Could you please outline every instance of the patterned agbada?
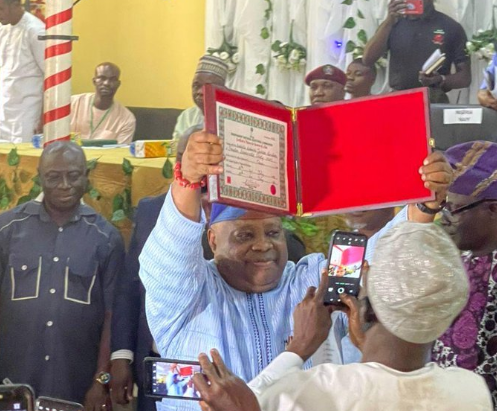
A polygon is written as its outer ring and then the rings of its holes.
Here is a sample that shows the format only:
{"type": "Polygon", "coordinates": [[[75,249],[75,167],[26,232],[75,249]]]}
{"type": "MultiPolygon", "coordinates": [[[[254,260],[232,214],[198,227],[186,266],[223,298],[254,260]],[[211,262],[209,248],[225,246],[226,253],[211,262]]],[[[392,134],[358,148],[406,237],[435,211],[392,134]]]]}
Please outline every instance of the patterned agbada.
{"type": "Polygon", "coordinates": [[[443,367],[456,366],[474,371],[483,376],[491,392],[495,404],[497,404],[497,284],[497,250],[490,255],[482,257],[472,257],[470,252],[463,254],[463,260],[470,283],[470,298],[467,305],[455,320],[453,324],[440,339],[436,341],[433,351],[433,360],[443,367]]]}
{"type": "MultiPolygon", "coordinates": [[[[452,325],[440,339],[436,341],[433,351],[433,360],[443,367],[456,365],[475,372],[483,376],[491,392],[495,406],[497,402],[497,289],[496,285],[497,277],[497,249],[487,256],[473,257],[470,251],[462,253],[463,262],[467,271],[470,287],[470,293],[468,303],[452,325]]],[[[497,144],[486,141],[475,141],[457,145],[446,151],[445,155],[454,170],[454,180],[450,188],[451,193],[468,196],[475,201],[497,199],[497,144]]]]}

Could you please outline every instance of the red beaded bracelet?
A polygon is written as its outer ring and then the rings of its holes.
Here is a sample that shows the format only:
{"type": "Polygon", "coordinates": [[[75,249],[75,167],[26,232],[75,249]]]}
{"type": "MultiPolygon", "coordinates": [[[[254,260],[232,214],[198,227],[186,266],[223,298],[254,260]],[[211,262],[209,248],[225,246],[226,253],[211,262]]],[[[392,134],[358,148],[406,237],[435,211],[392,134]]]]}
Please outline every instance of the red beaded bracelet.
{"type": "Polygon", "coordinates": [[[206,185],[206,179],[205,177],[199,182],[192,183],[183,177],[181,170],[181,163],[177,161],[174,167],[174,179],[178,182],[181,187],[189,188],[193,190],[207,186],[206,185]]]}

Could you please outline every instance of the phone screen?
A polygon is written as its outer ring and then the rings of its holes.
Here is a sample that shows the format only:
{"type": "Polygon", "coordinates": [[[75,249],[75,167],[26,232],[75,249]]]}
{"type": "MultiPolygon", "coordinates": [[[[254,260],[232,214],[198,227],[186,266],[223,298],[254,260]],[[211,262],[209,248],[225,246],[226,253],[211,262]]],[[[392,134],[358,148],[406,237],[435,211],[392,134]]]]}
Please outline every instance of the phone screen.
{"type": "Polygon", "coordinates": [[[146,390],[146,395],[154,397],[171,397],[190,400],[200,400],[200,396],[193,384],[193,376],[197,373],[202,373],[201,365],[197,362],[180,361],[154,358],[145,358],[145,364],[147,376],[146,390]]]}
{"type": "Polygon", "coordinates": [[[0,385],[0,411],[32,411],[33,409],[34,397],[32,389],[28,386],[24,385],[0,385]]]}
{"type": "Polygon", "coordinates": [[[424,0],[406,0],[406,4],[407,8],[405,10],[403,14],[410,15],[419,15],[423,14],[424,0]]]}
{"type": "Polygon", "coordinates": [[[339,294],[345,293],[357,296],[359,292],[362,267],[364,260],[367,242],[367,237],[361,234],[337,231],[334,235],[331,241],[328,259],[328,287],[325,299],[325,304],[336,303],[340,302],[339,294]]]}
{"type": "Polygon", "coordinates": [[[38,411],[83,411],[84,409],[83,405],[76,403],[57,399],[48,397],[39,397],[36,401],[35,409],[38,411]]]}

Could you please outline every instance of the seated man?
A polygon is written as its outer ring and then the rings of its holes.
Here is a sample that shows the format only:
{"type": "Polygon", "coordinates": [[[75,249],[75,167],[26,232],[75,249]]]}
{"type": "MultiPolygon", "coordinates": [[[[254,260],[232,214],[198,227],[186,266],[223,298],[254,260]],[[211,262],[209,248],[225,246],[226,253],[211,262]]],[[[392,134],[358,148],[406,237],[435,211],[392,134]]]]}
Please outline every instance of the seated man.
{"type": "Polygon", "coordinates": [[[375,263],[368,272],[366,284],[367,296],[359,302],[351,296],[344,296],[350,315],[356,340],[363,352],[362,364],[345,365],[323,364],[308,370],[302,370],[302,366],[326,336],[330,326],[329,311],[323,304],[327,281],[325,272],[318,290],[310,287],[305,298],[294,312],[295,334],[285,353],[280,354],[259,376],[248,384],[253,391],[226,369],[218,352],[213,350],[213,365],[204,353],[198,357],[210,384],[200,375],[194,376],[194,384],[210,411],[349,411],[420,410],[489,411],[493,409],[487,387],[481,377],[460,368],[441,369],[436,364],[427,362],[433,341],[444,332],[466,303],[469,286],[457,249],[442,229],[433,224],[417,224],[406,222],[394,227],[378,241],[375,253],[375,263]]]}
{"type": "MultiPolygon", "coordinates": [[[[201,241],[206,221],[201,208],[199,183],[208,174],[219,174],[223,170],[219,164],[223,159],[221,139],[204,131],[191,135],[181,163],[181,175],[173,182],[156,225],[149,237],[140,256],[140,277],[146,289],[146,310],[150,329],[162,357],[193,361],[199,353],[215,346],[227,359],[228,365],[246,381],[250,380],[285,349],[285,344],[293,333],[291,314],[302,298],[308,286],[318,284],[321,269],[326,265],[325,256],[318,254],[306,256],[297,265],[287,261],[287,249],[280,218],[269,214],[222,206],[212,210],[208,237],[215,259],[207,262],[202,255],[201,241]],[[183,186],[189,180],[189,186],[183,186]]],[[[445,191],[451,178],[451,169],[440,153],[432,153],[419,170],[427,188],[436,190],[437,200],[426,205],[435,209],[445,197],[445,191]]],[[[414,206],[408,206],[389,225],[408,219],[423,222],[433,221],[433,216],[423,214],[414,206]]],[[[165,400],[161,405],[179,410],[197,409],[185,401],[165,400]]],[[[373,251],[376,238],[370,240],[368,251],[373,251]]]]}
{"type": "Polygon", "coordinates": [[[349,94],[351,99],[359,97],[371,96],[371,90],[376,80],[377,71],[375,65],[369,66],[365,65],[361,59],[354,59],[349,65],[346,71],[347,81],[345,85],[345,92],[349,94]]]}
{"type": "Polygon", "coordinates": [[[305,78],[305,83],[309,88],[309,94],[311,105],[318,104],[328,103],[343,100],[345,96],[345,92],[344,88],[347,78],[344,72],[333,65],[328,64],[316,68],[307,74],[305,78]]]}
{"type": "Polygon", "coordinates": [[[497,305],[497,172],[497,144],[484,141],[476,141],[456,145],[446,151],[447,158],[456,170],[455,179],[450,187],[446,206],[442,213],[441,225],[451,237],[462,252],[462,258],[470,283],[470,296],[467,304],[446,333],[437,340],[433,352],[433,360],[443,367],[456,366],[470,370],[482,376],[487,383],[493,397],[494,404],[497,404],[497,365],[495,358],[497,351],[497,328],[495,320],[497,305]]]}
{"type": "Polygon", "coordinates": [[[497,110],[497,90],[496,83],[497,75],[496,77],[497,63],[497,53],[495,53],[491,62],[486,70],[488,77],[494,84],[487,84],[487,80],[484,80],[478,93],[478,100],[481,105],[492,109],[497,110]]]}
{"type": "Polygon", "coordinates": [[[172,138],[176,140],[183,136],[188,129],[197,125],[202,129],[204,125],[204,113],[203,86],[206,84],[212,84],[224,86],[228,72],[228,67],[224,61],[216,57],[209,55],[204,55],[199,61],[192,83],[192,96],[195,106],[189,108],[185,110],[179,115],[173,134],[172,138]]]}
{"type": "Polygon", "coordinates": [[[70,142],[55,142],[45,147],[38,168],[44,199],[25,203],[0,215],[0,381],[7,378],[17,383],[26,383],[33,387],[37,396],[47,396],[84,403],[88,410],[98,410],[107,403],[109,378],[110,324],[115,283],[121,273],[124,254],[123,241],[117,229],[81,201],[88,184],[85,154],[79,146],[70,142]]]}
{"type": "Polygon", "coordinates": [[[71,132],[80,133],[82,139],[107,140],[115,140],[120,144],[127,144],[131,143],[135,132],[136,124],[135,116],[125,107],[115,100],[115,95],[121,85],[120,76],[120,69],[114,63],[103,63],[96,67],[93,83],[95,87],[95,93],[88,93],[72,96],[71,101],[71,132]]]}

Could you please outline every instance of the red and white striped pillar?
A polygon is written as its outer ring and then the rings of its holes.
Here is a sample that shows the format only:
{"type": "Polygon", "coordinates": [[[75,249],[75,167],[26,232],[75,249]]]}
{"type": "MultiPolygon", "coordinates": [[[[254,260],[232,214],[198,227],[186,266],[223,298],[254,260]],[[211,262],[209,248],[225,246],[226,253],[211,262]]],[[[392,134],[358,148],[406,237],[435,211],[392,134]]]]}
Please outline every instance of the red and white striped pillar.
{"type": "Polygon", "coordinates": [[[46,5],[46,30],[45,69],[44,94],[44,144],[58,140],[70,140],[71,88],[72,64],[72,39],[72,24],[73,0],[47,0],[46,5]]]}

